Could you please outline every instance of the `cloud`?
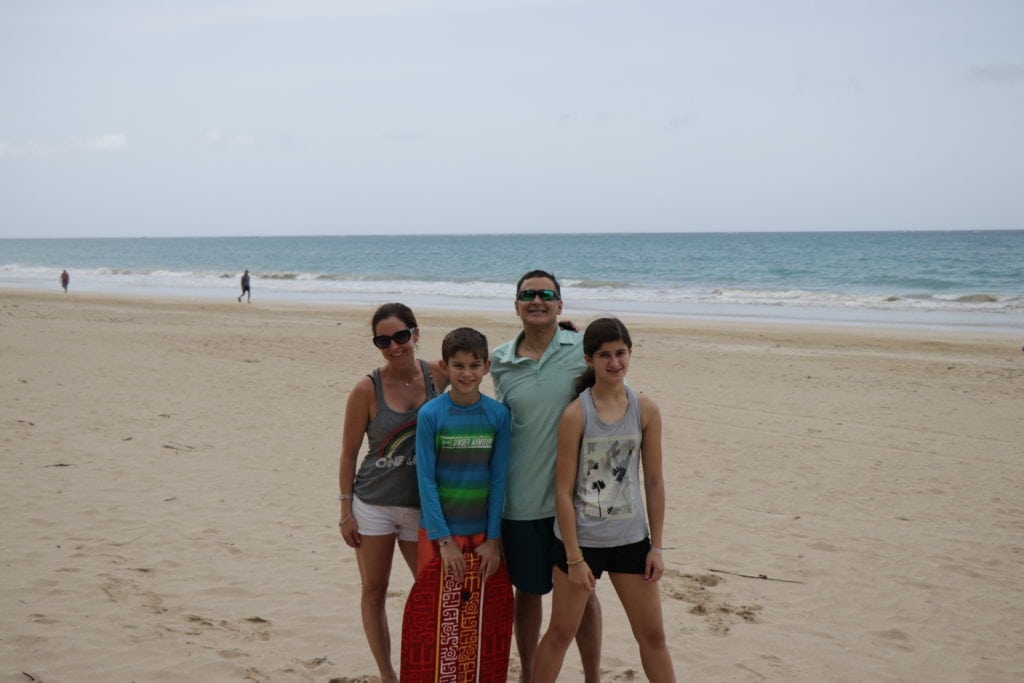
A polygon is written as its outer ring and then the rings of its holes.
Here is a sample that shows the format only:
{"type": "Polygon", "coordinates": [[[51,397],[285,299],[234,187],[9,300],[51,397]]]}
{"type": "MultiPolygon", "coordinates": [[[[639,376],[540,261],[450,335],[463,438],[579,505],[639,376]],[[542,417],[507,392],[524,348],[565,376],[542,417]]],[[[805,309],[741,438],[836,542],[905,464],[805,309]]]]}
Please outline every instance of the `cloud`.
{"type": "Polygon", "coordinates": [[[286,131],[270,128],[240,129],[234,130],[217,127],[210,127],[203,134],[203,138],[208,145],[241,148],[257,148],[269,149],[290,147],[294,145],[293,139],[286,131]]]}
{"type": "Polygon", "coordinates": [[[670,119],[666,125],[667,130],[671,131],[683,129],[689,127],[693,122],[693,115],[689,114],[674,114],[670,119]]]}
{"type": "MultiPolygon", "coordinates": [[[[537,8],[580,5],[586,0],[432,0],[428,2],[421,0],[309,0],[238,2],[234,0],[182,0],[162,7],[157,3],[138,14],[148,19],[142,26],[143,30],[164,31],[182,27],[191,28],[234,26],[249,24],[277,24],[356,20],[366,18],[410,18],[473,15],[513,11],[526,11],[537,8]]],[[[116,22],[126,13],[136,9],[136,4],[122,0],[96,3],[0,3],[0,30],[46,29],[72,27],[76,30],[102,28],[116,22]]]]}
{"type": "Polygon", "coordinates": [[[76,146],[82,149],[90,151],[112,151],[122,149],[126,147],[128,143],[127,137],[123,134],[119,133],[108,133],[96,137],[83,140],[76,141],[76,146]]]}
{"type": "Polygon", "coordinates": [[[234,133],[227,132],[220,128],[211,128],[206,131],[205,136],[206,141],[213,145],[218,145],[225,144],[236,147],[251,147],[257,144],[258,140],[255,134],[245,131],[234,133]]]}
{"type": "Polygon", "coordinates": [[[30,141],[22,143],[12,143],[4,140],[0,140],[0,158],[42,158],[54,156],[62,151],[58,148],[39,143],[35,141],[30,141]]]}
{"type": "Polygon", "coordinates": [[[1017,83],[1024,82],[1024,68],[1018,64],[1009,62],[994,64],[976,65],[969,68],[965,75],[965,79],[972,82],[995,83],[1017,83]]]}
{"type": "Polygon", "coordinates": [[[255,145],[257,142],[257,138],[250,133],[241,133],[234,136],[231,142],[233,145],[241,147],[249,147],[255,145]]]}
{"type": "Polygon", "coordinates": [[[85,139],[75,138],[62,144],[54,145],[31,140],[20,142],[13,142],[5,140],[0,140],[0,158],[43,158],[63,156],[76,150],[88,152],[105,152],[116,151],[127,147],[129,139],[122,133],[108,133],[85,139]]]}

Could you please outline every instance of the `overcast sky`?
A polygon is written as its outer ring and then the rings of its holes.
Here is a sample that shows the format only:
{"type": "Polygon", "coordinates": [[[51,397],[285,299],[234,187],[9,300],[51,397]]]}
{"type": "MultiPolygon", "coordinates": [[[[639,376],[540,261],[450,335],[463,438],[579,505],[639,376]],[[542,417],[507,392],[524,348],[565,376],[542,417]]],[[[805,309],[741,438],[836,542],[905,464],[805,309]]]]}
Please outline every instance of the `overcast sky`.
{"type": "Polygon", "coordinates": [[[957,229],[1024,228],[1024,5],[1021,0],[721,0],[289,0],[273,1],[2,0],[0,21],[0,237],[65,237],[507,232],[957,229]]]}

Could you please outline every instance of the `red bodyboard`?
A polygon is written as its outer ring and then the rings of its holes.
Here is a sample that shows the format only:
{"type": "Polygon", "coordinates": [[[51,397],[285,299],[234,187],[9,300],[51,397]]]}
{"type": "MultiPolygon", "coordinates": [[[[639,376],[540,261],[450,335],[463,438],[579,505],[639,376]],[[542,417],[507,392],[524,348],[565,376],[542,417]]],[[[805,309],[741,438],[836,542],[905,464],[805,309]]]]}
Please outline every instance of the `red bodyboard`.
{"type": "Polygon", "coordinates": [[[489,683],[507,680],[514,608],[512,588],[504,562],[486,582],[481,582],[479,555],[466,551],[464,558],[466,569],[464,581],[459,582],[444,574],[439,558],[432,559],[420,572],[407,599],[403,617],[400,678],[403,683],[422,683],[440,681],[448,683],[476,681],[489,683]]]}

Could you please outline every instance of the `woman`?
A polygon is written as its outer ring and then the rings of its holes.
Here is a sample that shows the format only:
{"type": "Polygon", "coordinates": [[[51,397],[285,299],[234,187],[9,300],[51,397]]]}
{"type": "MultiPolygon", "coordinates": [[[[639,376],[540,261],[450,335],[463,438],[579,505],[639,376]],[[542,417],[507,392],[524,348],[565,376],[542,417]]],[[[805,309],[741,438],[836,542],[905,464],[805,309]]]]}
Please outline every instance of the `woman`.
{"type": "Polygon", "coordinates": [[[631,337],[623,324],[615,318],[598,318],[584,332],[583,347],[587,369],[576,384],[580,395],[566,408],[559,426],[556,471],[556,545],[550,625],[538,648],[533,671],[533,681],[555,681],[577,629],[589,597],[604,570],[608,571],[639,645],[642,666],[649,681],[675,681],[670,653],[666,644],[657,583],[664,571],[662,552],[665,494],[662,473],[661,416],[653,401],[632,391],[625,383],[631,355],[631,337]],[[639,469],[644,469],[643,488],[646,499],[646,516],[641,495],[639,469]]]}
{"type": "Polygon", "coordinates": [[[415,429],[419,408],[448,383],[439,362],[432,365],[415,358],[415,345],[420,336],[414,313],[402,303],[390,303],[379,306],[372,318],[373,343],[381,352],[385,364],[359,380],[349,395],[344,418],[339,477],[341,509],[339,525],[344,542],[355,549],[362,582],[361,609],[363,627],[383,683],[399,680],[391,661],[391,642],[385,605],[396,540],[400,551],[411,572],[415,575],[417,539],[419,522],[419,503],[414,455],[415,429]],[[357,472],[356,461],[365,433],[368,441],[368,450],[357,472]]]}

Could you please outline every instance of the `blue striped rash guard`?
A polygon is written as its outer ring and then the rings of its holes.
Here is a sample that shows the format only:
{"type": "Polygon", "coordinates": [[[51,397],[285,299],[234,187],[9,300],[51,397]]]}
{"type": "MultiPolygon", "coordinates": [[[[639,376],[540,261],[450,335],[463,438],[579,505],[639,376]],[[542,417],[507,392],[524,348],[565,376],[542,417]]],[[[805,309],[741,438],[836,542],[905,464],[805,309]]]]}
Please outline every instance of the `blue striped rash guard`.
{"type": "Polygon", "coordinates": [[[416,441],[416,465],[421,507],[421,526],[426,530],[429,539],[434,540],[453,535],[469,535],[485,532],[488,539],[500,538],[500,524],[503,511],[511,429],[509,411],[502,403],[481,394],[480,400],[469,406],[457,405],[447,393],[430,401],[421,408],[417,418],[416,441]]]}

